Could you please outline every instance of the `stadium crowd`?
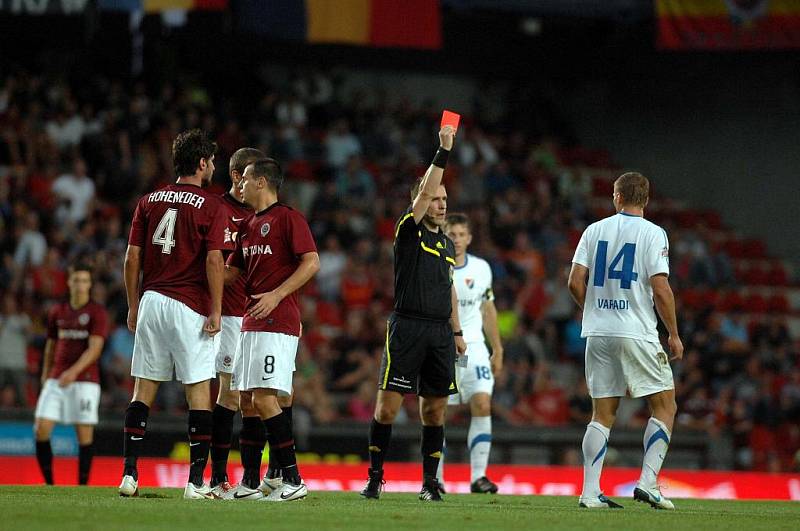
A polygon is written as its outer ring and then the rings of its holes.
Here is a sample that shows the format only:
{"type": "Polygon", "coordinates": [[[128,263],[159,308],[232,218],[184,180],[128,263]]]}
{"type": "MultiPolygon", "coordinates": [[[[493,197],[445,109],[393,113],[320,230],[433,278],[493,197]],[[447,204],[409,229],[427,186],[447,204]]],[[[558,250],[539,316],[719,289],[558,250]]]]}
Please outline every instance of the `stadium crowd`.
{"type": "MultiPolygon", "coordinates": [[[[296,74],[285,82],[265,85],[258,101],[234,103],[189,79],[155,88],[97,76],[74,84],[60,78],[15,71],[0,78],[0,408],[32,407],[37,394],[47,308],[67,294],[66,267],[78,257],[90,258],[95,268],[93,298],[108,307],[113,322],[102,358],[104,408],[122,411],[130,395],[133,336],[127,329],[122,266],[135,197],[173,179],[170,150],[172,138],[181,130],[198,126],[212,132],[219,146],[215,184],[221,194],[229,185],[226,160],[238,147],[255,146],[283,162],[287,178],[285,201],[306,214],[320,249],[321,271],[302,297],[304,327],[295,380],[297,405],[311,422],[324,423],[339,419],[369,421],[393,283],[392,243],[394,224],[408,202],[410,185],[431,158],[440,108],[391,97],[379,90],[343,91],[340,78],[320,72],[296,74]]],[[[470,250],[491,263],[506,361],[492,400],[498,422],[519,426],[583,425],[592,417],[584,380],[580,314],[567,292],[566,277],[576,243],[587,223],[612,212],[609,182],[618,173],[606,152],[564,147],[549,127],[507,129],[492,106],[480,100],[466,115],[446,177],[450,210],[468,213],[476,236],[470,250]]],[[[703,304],[703,294],[712,290],[720,300],[737,291],[740,280],[734,258],[703,220],[687,224],[670,216],[669,201],[656,195],[651,210],[670,234],[674,284],[680,302],[685,293],[700,299],[680,304],[678,318],[687,354],[675,367],[680,426],[716,434],[729,429],[736,448],[736,467],[746,469],[787,470],[797,466],[794,453],[800,448],[800,345],[790,337],[782,311],[774,312],[752,324],[740,305],[703,304]]],[[[643,401],[634,401],[620,411],[619,425],[642,426],[648,418],[643,401]]],[[[168,411],[184,407],[179,386],[164,386],[158,407],[168,411]]],[[[405,419],[416,417],[413,400],[409,402],[405,419]]],[[[784,272],[783,284],[792,283],[791,272],[784,272]]]]}

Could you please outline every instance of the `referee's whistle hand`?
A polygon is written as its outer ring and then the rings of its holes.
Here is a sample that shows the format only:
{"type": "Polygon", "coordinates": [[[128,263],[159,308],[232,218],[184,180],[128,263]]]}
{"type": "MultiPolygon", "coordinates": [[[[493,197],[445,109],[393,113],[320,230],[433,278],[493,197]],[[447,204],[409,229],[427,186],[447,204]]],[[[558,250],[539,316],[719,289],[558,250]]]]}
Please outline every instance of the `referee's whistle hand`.
{"type": "Polygon", "coordinates": [[[280,296],[275,291],[253,295],[250,297],[258,301],[252,306],[248,312],[249,316],[256,319],[260,319],[265,318],[277,307],[281,300],[280,296]]]}
{"type": "Polygon", "coordinates": [[[458,356],[463,356],[466,352],[467,351],[467,347],[466,343],[463,338],[464,337],[456,336],[455,339],[455,343],[457,351],[458,356]]]}

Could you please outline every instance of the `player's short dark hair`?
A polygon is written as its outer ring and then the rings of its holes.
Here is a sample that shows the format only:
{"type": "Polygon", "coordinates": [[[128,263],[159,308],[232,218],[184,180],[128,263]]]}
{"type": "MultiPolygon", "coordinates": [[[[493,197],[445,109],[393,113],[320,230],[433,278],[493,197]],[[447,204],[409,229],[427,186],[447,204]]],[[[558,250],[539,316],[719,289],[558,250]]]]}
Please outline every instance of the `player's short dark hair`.
{"type": "Polygon", "coordinates": [[[93,274],[93,269],[91,265],[87,262],[83,261],[79,261],[72,264],[68,267],[68,275],[70,276],[77,272],[88,272],[91,278],[93,274]]]}
{"type": "Polygon", "coordinates": [[[229,170],[239,172],[239,174],[243,174],[246,166],[260,159],[266,158],[264,153],[257,149],[248,147],[244,147],[237,150],[231,157],[229,163],[229,170]]]}
{"type": "Polygon", "coordinates": [[[200,159],[210,159],[215,153],[217,149],[217,144],[211,140],[205,132],[199,129],[192,129],[181,133],[173,140],[172,151],[174,169],[177,177],[189,176],[195,174],[198,167],[200,159]]]}
{"type": "Polygon", "coordinates": [[[614,183],[615,191],[621,195],[623,204],[645,208],[648,201],[649,195],[649,180],[641,174],[637,172],[626,172],[619,177],[614,183]]]}
{"type": "Polygon", "coordinates": [[[469,218],[466,214],[462,213],[449,213],[446,217],[445,227],[452,225],[464,225],[471,232],[471,226],[469,218]]]}
{"type": "Polygon", "coordinates": [[[277,192],[279,191],[284,179],[282,169],[278,161],[272,158],[265,157],[252,162],[254,176],[257,178],[264,177],[271,188],[277,192]]]}

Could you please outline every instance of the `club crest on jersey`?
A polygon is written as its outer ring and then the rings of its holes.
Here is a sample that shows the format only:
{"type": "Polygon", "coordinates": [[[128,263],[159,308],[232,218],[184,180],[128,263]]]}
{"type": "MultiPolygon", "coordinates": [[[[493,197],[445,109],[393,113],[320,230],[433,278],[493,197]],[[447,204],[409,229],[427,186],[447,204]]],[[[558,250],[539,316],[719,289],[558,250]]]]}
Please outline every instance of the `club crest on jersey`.
{"type": "Polygon", "coordinates": [[[85,313],[83,313],[78,317],[78,321],[80,325],[84,326],[89,323],[90,318],[89,314],[85,313]]]}
{"type": "Polygon", "coordinates": [[[262,237],[264,237],[269,233],[270,229],[270,225],[269,223],[265,223],[261,226],[260,233],[262,237]]]}
{"type": "Polygon", "coordinates": [[[469,289],[471,289],[475,286],[474,285],[475,282],[473,278],[466,278],[465,281],[466,284],[469,289]]]}

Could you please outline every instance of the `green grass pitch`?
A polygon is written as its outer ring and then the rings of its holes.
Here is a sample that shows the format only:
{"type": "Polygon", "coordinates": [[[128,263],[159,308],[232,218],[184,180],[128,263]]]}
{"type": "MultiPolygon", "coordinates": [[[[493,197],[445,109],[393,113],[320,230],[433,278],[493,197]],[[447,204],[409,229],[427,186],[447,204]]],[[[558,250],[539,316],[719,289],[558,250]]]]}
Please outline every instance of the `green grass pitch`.
{"type": "Polygon", "coordinates": [[[800,529],[800,504],[793,502],[773,502],[674,500],[678,508],[675,512],[656,511],[631,500],[615,499],[626,506],[621,510],[580,510],[575,497],[462,495],[448,495],[444,503],[419,502],[414,494],[386,494],[378,501],[363,500],[356,493],[312,492],[306,500],[284,503],[244,502],[213,500],[190,501],[181,499],[182,491],[177,489],[144,489],[140,498],[120,499],[115,488],[42,487],[2,486],[0,493],[0,529],[116,530],[125,529],[154,529],[170,531],[211,529],[244,531],[249,529],[306,531],[337,530],[377,530],[444,531],[474,529],[501,531],[514,529],[537,530],[588,530],[698,531],[717,529],[740,531],[747,529],[779,530],[800,529]]]}

